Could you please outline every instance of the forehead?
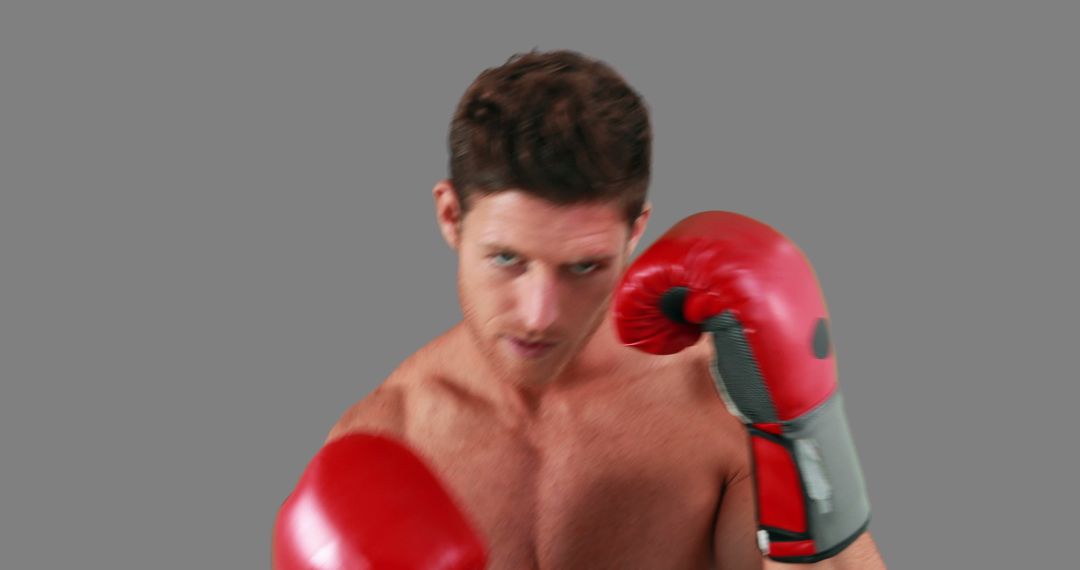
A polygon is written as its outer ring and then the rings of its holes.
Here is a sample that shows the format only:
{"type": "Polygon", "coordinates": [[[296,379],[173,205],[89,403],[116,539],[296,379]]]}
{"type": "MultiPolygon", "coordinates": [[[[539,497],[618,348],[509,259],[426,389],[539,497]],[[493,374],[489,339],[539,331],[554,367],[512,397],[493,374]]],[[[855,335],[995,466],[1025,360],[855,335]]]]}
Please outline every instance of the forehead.
{"type": "Polygon", "coordinates": [[[482,244],[495,244],[520,250],[525,253],[564,255],[613,254],[629,236],[622,209],[615,202],[560,205],[516,190],[510,190],[476,198],[465,219],[463,229],[466,239],[482,244]]]}

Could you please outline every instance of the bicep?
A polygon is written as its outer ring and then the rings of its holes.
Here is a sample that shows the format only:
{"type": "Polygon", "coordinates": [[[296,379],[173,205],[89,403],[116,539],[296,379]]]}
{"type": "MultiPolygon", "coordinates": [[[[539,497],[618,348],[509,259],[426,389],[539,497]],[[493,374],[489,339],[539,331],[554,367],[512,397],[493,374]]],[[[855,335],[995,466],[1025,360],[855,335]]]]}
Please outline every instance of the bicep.
{"type": "Polygon", "coordinates": [[[758,547],[756,535],[757,528],[753,479],[750,475],[750,469],[748,465],[739,470],[725,485],[715,524],[713,541],[715,567],[719,570],[759,570],[763,567],[764,559],[758,547]]]}

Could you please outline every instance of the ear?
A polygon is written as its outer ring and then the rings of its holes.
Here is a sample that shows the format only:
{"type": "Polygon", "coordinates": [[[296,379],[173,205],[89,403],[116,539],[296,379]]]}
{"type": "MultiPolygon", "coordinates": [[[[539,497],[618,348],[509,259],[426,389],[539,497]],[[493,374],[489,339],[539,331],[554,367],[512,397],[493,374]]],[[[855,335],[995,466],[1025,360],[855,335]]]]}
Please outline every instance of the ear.
{"type": "Polygon", "coordinates": [[[646,201],[641,212],[632,225],[630,239],[629,239],[627,256],[632,255],[639,241],[643,235],[652,209],[651,202],[646,201]]]}
{"type": "Polygon", "coordinates": [[[436,218],[441,234],[451,249],[457,250],[460,238],[460,225],[462,218],[461,206],[453,187],[449,180],[444,179],[438,182],[434,187],[432,192],[435,204],[436,218]]]}

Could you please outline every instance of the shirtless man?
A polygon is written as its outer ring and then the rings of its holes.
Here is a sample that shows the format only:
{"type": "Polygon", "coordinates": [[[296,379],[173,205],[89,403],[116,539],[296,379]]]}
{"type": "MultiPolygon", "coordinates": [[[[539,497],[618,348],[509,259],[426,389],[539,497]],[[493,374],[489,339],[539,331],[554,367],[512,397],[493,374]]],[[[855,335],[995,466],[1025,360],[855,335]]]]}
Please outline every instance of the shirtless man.
{"type": "MultiPolygon", "coordinates": [[[[739,569],[788,567],[762,555],[756,511],[755,482],[747,426],[719,394],[711,368],[717,348],[706,334],[685,348],[644,351],[626,346],[629,327],[619,322],[613,301],[651,212],[645,196],[650,174],[651,132],[646,105],[612,68],[578,53],[560,52],[522,54],[480,75],[460,101],[450,131],[450,178],[436,184],[433,191],[438,226],[459,260],[457,283],[463,320],[409,357],[373,392],[343,414],[277,519],[274,550],[275,568],[668,569],[739,569]]],[[[824,559],[810,556],[800,568],[885,568],[864,524],[824,559]]]]}

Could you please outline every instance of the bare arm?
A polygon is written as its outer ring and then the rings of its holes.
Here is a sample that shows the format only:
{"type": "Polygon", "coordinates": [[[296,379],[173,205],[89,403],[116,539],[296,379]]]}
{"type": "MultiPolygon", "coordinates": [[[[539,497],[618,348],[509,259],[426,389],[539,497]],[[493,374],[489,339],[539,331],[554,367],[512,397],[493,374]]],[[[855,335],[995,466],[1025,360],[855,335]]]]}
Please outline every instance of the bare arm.
{"type": "Polygon", "coordinates": [[[734,473],[725,483],[715,524],[713,541],[714,567],[719,570],[762,570],[764,561],[757,544],[753,481],[748,464],[744,463],[736,469],[734,473]]]}
{"type": "Polygon", "coordinates": [[[750,476],[750,466],[742,465],[737,470],[735,475],[726,483],[714,530],[714,563],[717,570],[887,570],[870,533],[865,532],[837,556],[812,564],[791,564],[779,562],[763,557],[758,548],[756,538],[757,523],[755,517],[753,480],[750,476]]]}

